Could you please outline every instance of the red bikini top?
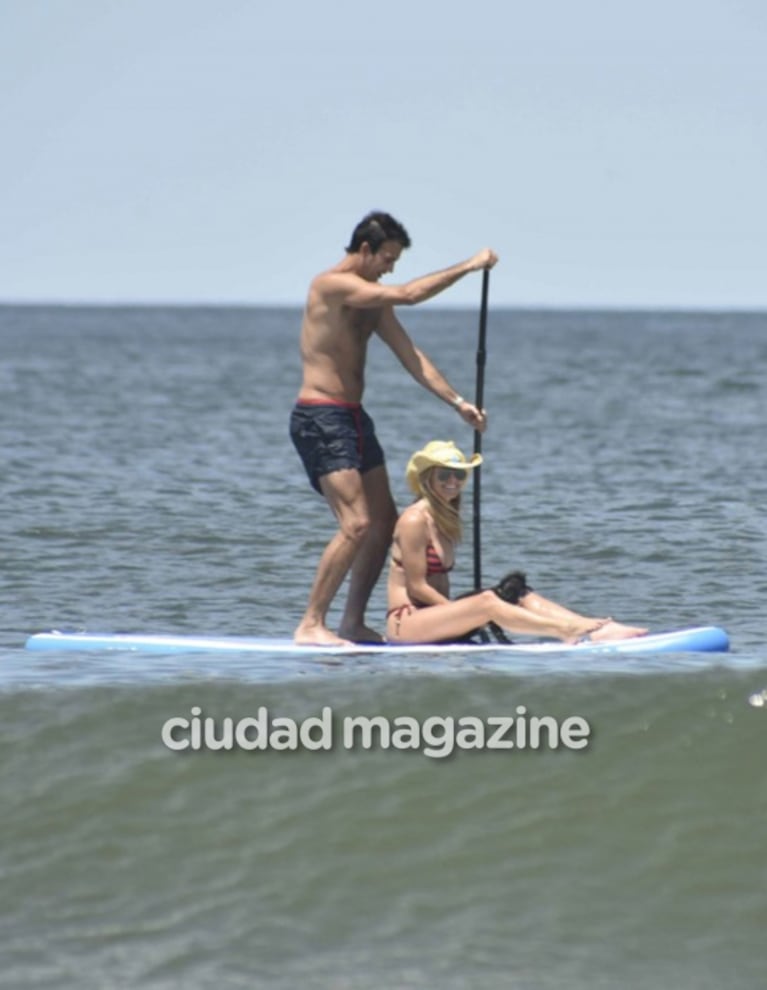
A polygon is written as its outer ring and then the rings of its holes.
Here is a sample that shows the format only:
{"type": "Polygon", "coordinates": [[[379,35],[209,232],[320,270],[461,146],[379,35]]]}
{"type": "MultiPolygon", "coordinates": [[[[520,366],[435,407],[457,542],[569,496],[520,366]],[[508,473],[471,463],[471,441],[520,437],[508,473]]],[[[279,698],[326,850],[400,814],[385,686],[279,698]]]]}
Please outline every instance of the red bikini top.
{"type": "Polygon", "coordinates": [[[431,542],[429,542],[426,549],[426,569],[427,575],[438,574],[448,574],[453,568],[453,564],[449,567],[445,567],[436,550],[431,542]]]}

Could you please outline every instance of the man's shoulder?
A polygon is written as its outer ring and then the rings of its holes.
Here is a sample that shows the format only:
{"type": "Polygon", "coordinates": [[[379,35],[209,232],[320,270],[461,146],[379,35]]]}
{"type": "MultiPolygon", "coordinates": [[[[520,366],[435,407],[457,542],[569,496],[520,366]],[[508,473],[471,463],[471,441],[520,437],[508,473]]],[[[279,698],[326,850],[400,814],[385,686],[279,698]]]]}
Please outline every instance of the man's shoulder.
{"type": "Polygon", "coordinates": [[[309,294],[329,302],[334,301],[343,303],[343,298],[355,285],[354,281],[349,281],[347,274],[330,269],[319,273],[310,281],[309,294]]]}
{"type": "Polygon", "coordinates": [[[374,329],[386,321],[387,316],[393,312],[393,305],[372,300],[367,294],[375,286],[355,273],[341,272],[330,270],[316,275],[311,282],[308,295],[309,303],[319,304],[339,314],[343,314],[358,327],[362,324],[368,329],[374,329]]]}
{"type": "Polygon", "coordinates": [[[312,281],[312,285],[323,287],[340,291],[345,287],[353,287],[364,281],[360,275],[355,272],[344,270],[340,270],[336,267],[332,267],[317,274],[312,281]]]}

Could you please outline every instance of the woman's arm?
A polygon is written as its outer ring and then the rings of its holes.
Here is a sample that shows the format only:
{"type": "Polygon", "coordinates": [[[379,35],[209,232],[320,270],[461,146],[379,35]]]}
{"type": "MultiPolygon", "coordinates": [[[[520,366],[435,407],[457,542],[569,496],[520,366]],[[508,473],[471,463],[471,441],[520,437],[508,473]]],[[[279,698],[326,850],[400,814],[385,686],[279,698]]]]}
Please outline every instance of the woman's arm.
{"type": "Polygon", "coordinates": [[[429,540],[428,526],[422,512],[406,510],[400,518],[395,531],[395,538],[399,547],[400,562],[404,574],[407,593],[410,600],[421,605],[434,605],[448,602],[449,598],[437,591],[429,582],[427,576],[426,553],[429,540]]]}

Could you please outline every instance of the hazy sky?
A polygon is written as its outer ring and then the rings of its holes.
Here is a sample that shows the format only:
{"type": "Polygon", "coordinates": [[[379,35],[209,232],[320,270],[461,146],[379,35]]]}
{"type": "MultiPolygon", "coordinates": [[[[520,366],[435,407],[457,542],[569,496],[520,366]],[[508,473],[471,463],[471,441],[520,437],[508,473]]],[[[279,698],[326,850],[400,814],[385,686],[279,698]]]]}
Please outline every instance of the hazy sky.
{"type": "MultiPolygon", "coordinates": [[[[534,0],[345,2],[336,0],[0,0],[0,301],[302,303],[309,277],[340,259],[354,223],[371,208],[387,209],[406,225],[414,242],[394,273],[396,282],[445,266],[489,244],[502,256],[491,278],[491,302],[500,305],[767,308],[767,5],[761,0],[534,0]]],[[[481,281],[475,275],[440,296],[440,304],[476,305],[481,281]]]]}

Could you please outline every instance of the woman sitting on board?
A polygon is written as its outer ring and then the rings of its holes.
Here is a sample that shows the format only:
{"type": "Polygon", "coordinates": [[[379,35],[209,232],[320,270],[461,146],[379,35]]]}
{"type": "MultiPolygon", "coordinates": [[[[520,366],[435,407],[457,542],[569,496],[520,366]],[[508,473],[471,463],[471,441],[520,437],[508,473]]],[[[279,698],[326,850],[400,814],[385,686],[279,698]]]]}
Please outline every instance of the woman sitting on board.
{"type": "Polygon", "coordinates": [[[585,638],[598,643],[645,635],[646,629],[624,625],[609,618],[585,617],[544,598],[528,587],[521,573],[509,574],[498,587],[451,600],[448,575],[454,564],[455,547],[461,538],[460,497],[469,473],[482,462],[481,454],[474,454],[470,462],[451,441],[433,441],[412,455],[406,469],[407,482],[418,499],[400,515],[394,531],[388,585],[387,640],[393,643],[426,643],[459,639],[491,621],[513,633],[559,639],[568,644],[585,638]]]}

